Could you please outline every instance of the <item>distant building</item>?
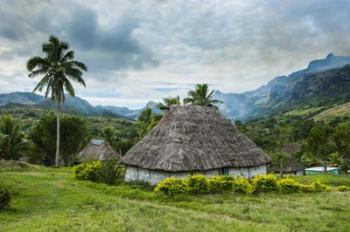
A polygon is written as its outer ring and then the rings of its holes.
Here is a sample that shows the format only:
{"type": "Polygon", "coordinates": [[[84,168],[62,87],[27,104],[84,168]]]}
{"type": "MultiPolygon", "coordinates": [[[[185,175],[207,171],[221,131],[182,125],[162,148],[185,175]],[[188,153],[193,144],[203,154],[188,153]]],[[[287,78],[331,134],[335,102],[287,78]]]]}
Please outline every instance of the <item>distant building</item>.
{"type": "Polygon", "coordinates": [[[78,162],[85,162],[97,160],[110,160],[121,159],[121,158],[120,154],[115,151],[109,144],[109,143],[103,140],[94,139],[93,138],[79,154],[78,158],[78,162]]]}
{"type": "Polygon", "coordinates": [[[288,143],[281,148],[281,151],[286,153],[290,156],[286,159],[284,167],[283,167],[281,171],[281,167],[277,165],[273,165],[269,167],[269,170],[273,172],[280,173],[282,170],[282,173],[287,174],[303,175],[304,173],[304,168],[301,162],[298,161],[295,157],[295,156],[301,149],[301,148],[300,144],[296,143],[288,143]]]}
{"type": "MultiPolygon", "coordinates": [[[[313,175],[320,174],[324,173],[324,167],[309,167],[311,168],[306,168],[305,170],[305,174],[308,175],[313,175]]],[[[327,167],[327,173],[337,175],[339,175],[340,169],[337,167],[327,167]]]]}
{"type": "Polygon", "coordinates": [[[125,180],[146,182],[152,185],[156,184],[163,179],[169,177],[186,177],[190,175],[199,173],[210,176],[217,175],[238,175],[250,178],[256,175],[266,173],[266,167],[271,161],[270,157],[263,151],[251,140],[234,127],[231,121],[227,119],[214,107],[196,106],[192,105],[190,106],[172,106],[167,111],[157,126],[152,130],[137,144],[130,149],[123,158],[124,161],[127,165],[125,180]]]}

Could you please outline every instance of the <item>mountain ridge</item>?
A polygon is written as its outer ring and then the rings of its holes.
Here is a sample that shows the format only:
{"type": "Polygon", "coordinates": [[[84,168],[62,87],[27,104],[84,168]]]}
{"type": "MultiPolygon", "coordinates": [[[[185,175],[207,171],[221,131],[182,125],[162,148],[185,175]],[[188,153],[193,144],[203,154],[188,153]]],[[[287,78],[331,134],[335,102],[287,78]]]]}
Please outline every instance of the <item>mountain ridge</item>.
{"type": "Polygon", "coordinates": [[[275,113],[280,110],[289,98],[289,93],[295,91],[295,84],[306,78],[310,75],[315,74],[336,68],[340,68],[350,63],[350,56],[336,56],[332,53],[330,53],[323,59],[317,59],[309,62],[306,68],[298,71],[293,72],[287,76],[279,76],[274,78],[265,85],[261,86],[255,90],[245,92],[240,94],[230,93],[215,92],[214,96],[225,103],[219,105],[219,109],[223,111],[227,117],[242,120],[248,120],[263,116],[267,116],[275,113]],[[235,102],[236,108],[231,105],[235,102]]]}
{"type": "MultiPolygon", "coordinates": [[[[260,117],[270,116],[277,113],[287,111],[294,107],[319,104],[329,105],[333,102],[337,104],[341,104],[350,99],[350,64],[350,56],[336,56],[331,52],[323,59],[317,59],[309,62],[306,68],[293,72],[287,76],[279,76],[274,78],[266,84],[256,89],[242,93],[224,93],[220,91],[215,91],[214,97],[224,102],[217,106],[228,118],[242,120],[246,121],[260,117]]],[[[134,119],[146,108],[151,108],[154,113],[160,113],[156,102],[149,101],[144,108],[132,110],[126,107],[110,106],[93,106],[87,101],[81,98],[67,96],[65,103],[62,107],[63,112],[76,113],[84,115],[107,116],[134,119]]],[[[31,105],[45,109],[54,109],[54,105],[51,100],[46,99],[42,96],[28,92],[14,92],[6,94],[0,94],[0,107],[12,103],[26,105],[31,105]]]]}

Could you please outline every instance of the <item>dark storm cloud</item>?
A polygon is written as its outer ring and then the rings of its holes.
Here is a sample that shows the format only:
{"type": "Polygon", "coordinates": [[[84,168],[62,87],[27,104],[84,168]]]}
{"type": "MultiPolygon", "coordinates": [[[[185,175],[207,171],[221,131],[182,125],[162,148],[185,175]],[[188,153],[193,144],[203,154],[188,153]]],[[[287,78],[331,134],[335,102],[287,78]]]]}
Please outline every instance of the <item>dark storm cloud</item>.
{"type": "Polygon", "coordinates": [[[6,39],[14,44],[13,48],[0,54],[0,57],[13,56],[29,56],[38,52],[41,43],[48,39],[49,35],[53,34],[64,40],[68,41],[81,59],[87,62],[92,71],[99,69],[113,69],[134,68],[138,69],[148,65],[156,65],[157,61],[153,59],[151,52],[146,49],[141,47],[138,42],[132,36],[133,31],[138,25],[138,21],[134,18],[127,15],[122,16],[120,21],[107,26],[105,28],[98,25],[98,16],[95,11],[85,5],[71,1],[48,1],[44,2],[40,1],[7,1],[4,7],[0,7],[0,38],[6,39]],[[64,10],[56,10],[63,6],[64,10]]]}
{"type": "MultiPolygon", "coordinates": [[[[325,57],[330,51],[338,55],[350,55],[350,1],[346,0],[209,0],[100,0],[50,0],[46,1],[32,0],[2,0],[0,8],[0,84],[10,90],[17,90],[16,82],[26,75],[25,62],[28,57],[40,54],[41,44],[52,34],[70,43],[72,49],[76,51],[76,58],[87,64],[90,70],[85,76],[89,87],[82,93],[100,104],[110,99],[114,101],[116,96],[126,102],[143,102],[149,99],[160,99],[169,95],[173,96],[184,93],[196,83],[213,83],[212,87],[227,92],[241,92],[259,87],[278,75],[284,75],[305,67],[310,60],[325,57]]],[[[24,87],[33,86],[32,81],[24,87]]]]}

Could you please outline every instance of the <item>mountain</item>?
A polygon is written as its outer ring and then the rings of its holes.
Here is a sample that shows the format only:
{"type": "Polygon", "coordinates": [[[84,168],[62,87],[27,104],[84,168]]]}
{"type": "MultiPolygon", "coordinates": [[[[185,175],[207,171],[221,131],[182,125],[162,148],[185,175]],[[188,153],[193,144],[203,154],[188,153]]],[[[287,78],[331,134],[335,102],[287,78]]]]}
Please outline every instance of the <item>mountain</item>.
{"type": "Polygon", "coordinates": [[[331,69],[325,71],[306,74],[295,83],[285,86],[279,94],[275,96],[272,96],[266,106],[273,111],[282,111],[297,107],[306,105],[315,106],[320,105],[325,106],[329,105],[340,104],[350,100],[350,65],[345,65],[344,67],[331,69]]]}
{"type": "MultiPolygon", "coordinates": [[[[126,107],[106,106],[93,106],[87,101],[79,97],[72,97],[67,95],[64,103],[60,107],[62,112],[69,113],[84,115],[89,116],[107,116],[117,118],[136,119],[143,110],[147,108],[151,108],[154,113],[161,113],[157,106],[157,102],[149,101],[143,109],[131,110],[126,107]]],[[[56,104],[51,101],[50,99],[46,99],[42,96],[29,92],[12,92],[14,93],[0,94],[0,107],[10,109],[16,108],[20,108],[24,106],[31,106],[35,108],[46,109],[56,109],[56,104]]]]}
{"type": "MultiPolygon", "coordinates": [[[[228,117],[232,119],[248,120],[272,115],[285,112],[299,107],[318,106],[332,107],[346,102],[350,100],[350,64],[350,56],[336,56],[330,52],[324,59],[314,60],[309,63],[306,68],[292,73],[287,76],[279,76],[255,90],[239,94],[235,93],[223,93],[219,91],[215,92],[214,97],[224,102],[219,105],[219,109],[228,117]]],[[[67,96],[65,103],[61,108],[63,112],[94,116],[108,116],[118,118],[136,119],[143,110],[150,107],[154,113],[161,113],[157,106],[157,102],[149,101],[146,106],[141,109],[131,110],[126,107],[106,106],[93,106],[85,100],[78,97],[74,97],[67,96]]],[[[35,94],[26,92],[17,92],[6,94],[0,94],[0,107],[10,104],[31,105],[39,108],[48,109],[54,109],[55,106],[52,101],[35,94]]]]}
{"type": "Polygon", "coordinates": [[[139,112],[136,110],[130,110],[130,109],[126,107],[108,106],[103,106],[99,105],[95,108],[99,111],[108,111],[113,113],[116,114],[124,116],[124,117],[133,118],[135,117],[135,112],[139,112]]]}
{"type": "MultiPolygon", "coordinates": [[[[61,104],[60,108],[62,112],[69,113],[78,114],[88,116],[107,116],[116,118],[120,118],[131,119],[121,114],[119,114],[109,110],[102,107],[96,107],[92,106],[89,102],[81,98],[76,96],[74,97],[67,95],[66,94],[64,104],[61,104]]],[[[50,99],[45,99],[41,102],[34,105],[39,108],[48,109],[56,109],[56,104],[50,99]]]]}
{"type": "Polygon", "coordinates": [[[157,103],[152,101],[149,101],[144,107],[140,109],[132,110],[126,107],[107,106],[100,106],[100,105],[96,107],[97,109],[104,110],[132,119],[137,119],[141,112],[146,109],[149,108],[151,109],[153,113],[160,114],[161,112],[159,108],[157,107],[157,103]]]}
{"type": "MultiPolygon", "coordinates": [[[[94,115],[98,113],[98,111],[91,105],[85,100],[78,97],[72,97],[68,95],[65,96],[65,100],[64,102],[60,107],[63,112],[76,113],[84,115],[94,115]]],[[[35,105],[41,108],[48,109],[56,109],[56,103],[55,103],[50,99],[45,99],[45,100],[35,105]]]]}
{"type": "MultiPolygon", "coordinates": [[[[219,105],[219,109],[227,116],[234,119],[246,120],[274,114],[289,109],[293,106],[319,103],[320,104],[324,103],[325,99],[329,94],[327,87],[330,89],[337,86],[337,81],[343,79],[340,77],[335,79],[334,75],[342,75],[334,68],[339,68],[350,63],[350,56],[336,56],[331,53],[325,58],[311,61],[306,68],[292,73],[287,76],[280,76],[275,78],[268,83],[255,90],[239,94],[231,93],[224,93],[216,91],[214,97],[225,102],[219,105]],[[305,91],[312,93],[312,100],[307,97],[305,91]],[[318,94],[315,94],[313,87],[317,88],[318,94]],[[327,77],[328,76],[332,79],[330,83],[327,77]],[[331,84],[331,87],[325,83],[331,84]],[[293,104],[290,104],[292,100],[293,104]]],[[[347,84],[342,90],[347,89],[347,84]]],[[[342,96],[348,93],[342,92],[342,96]]],[[[341,97],[346,99],[345,95],[341,97]]],[[[343,81],[338,82],[343,84],[343,81]]],[[[346,73],[348,71],[342,70],[346,73]]]]}
{"type": "Polygon", "coordinates": [[[12,103],[24,105],[31,105],[36,104],[44,100],[44,97],[41,96],[30,92],[12,92],[14,93],[0,94],[0,106],[8,105],[8,104],[12,103]]]}

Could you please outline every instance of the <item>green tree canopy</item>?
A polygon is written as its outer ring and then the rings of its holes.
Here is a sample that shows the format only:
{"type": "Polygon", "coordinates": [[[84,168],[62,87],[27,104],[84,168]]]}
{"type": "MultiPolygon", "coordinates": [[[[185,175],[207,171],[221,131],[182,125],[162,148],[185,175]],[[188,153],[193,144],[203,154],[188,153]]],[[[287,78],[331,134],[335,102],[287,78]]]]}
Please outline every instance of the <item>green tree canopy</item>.
{"type": "Polygon", "coordinates": [[[350,123],[344,123],[346,122],[338,124],[334,131],[334,139],[337,149],[337,150],[344,158],[349,159],[350,159],[350,123]]]}
{"type": "Polygon", "coordinates": [[[16,160],[23,156],[28,144],[24,134],[21,129],[21,124],[10,115],[7,114],[0,117],[0,158],[7,159],[11,159],[16,160]]]}
{"type": "Polygon", "coordinates": [[[222,103],[222,101],[218,100],[213,98],[214,90],[210,92],[209,93],[208,85],[206,84],[197,84],[195,88],[195,90],[192,90],[188,92],[188,97],[184,99],[184,104],[200,105],[205,106],[212,106],[219,103],[222,103]]]}
{"type": "Polygon", "coordinates": [[[348,122],[342,122],[344,123],[339,123],[336,127],[334,131],[334,141],[336,145],[337,152],[338,152],[340,157],[337,158],[342,161],[341,163],[342,169],[345,171],[349,170],[350,166],[350,123],[348,122]]]}
{"type": "MultiPolygon", "coordinates": [[[[55,165],[55,154],[56,132],[56,117],[54,112],[50,111],[41,118],[34,126],[30,132],[30,138],[33,142],[39,155],[35,157],[37,157],[35,161],[42,163],[46,165],[55,165]]],[[[85,121],[75,116],[63,115],[61,121],[61,131],[62,135],[61,152],[62,159],[65,165],[71,164],[74,160],[76,155],[82,148],[86,144],[87,140],[87,130],[85,121]]]]}
{"type": "Polygon", "coordinates": [[[333,129],[329,125],[320,123],[313,127],[310,132],[307,139],[307,149],[310,153],[311,155],[316,157],[320,160],[322,161],[324,167],[324,171],[327,172],[327,162],[331,153],[335,150],[334,144],[332,139],[333,129]]]}
{"type": "Polygon", "coordinates": [[[163,109],[169,108],[172,105],[181,105],[180,97],[178,96],[174,97],[163,98],[163,102],[158,104],[158,108],[163,109]]]}
{"type": "Polygon", "coordinates": [[[147,108],[142,112],[135,123],[135,127],[138,134],[139,139],[140,139],[150,131],[154,127],[155,127],[161,118],[163,116],[155,114],[154,114],[150,108],[147,108]]]}

